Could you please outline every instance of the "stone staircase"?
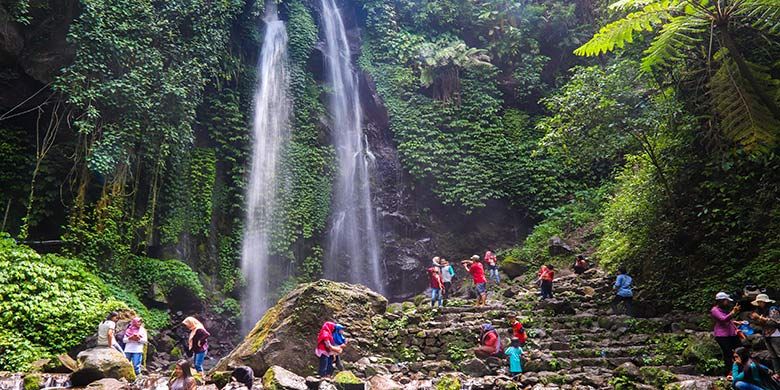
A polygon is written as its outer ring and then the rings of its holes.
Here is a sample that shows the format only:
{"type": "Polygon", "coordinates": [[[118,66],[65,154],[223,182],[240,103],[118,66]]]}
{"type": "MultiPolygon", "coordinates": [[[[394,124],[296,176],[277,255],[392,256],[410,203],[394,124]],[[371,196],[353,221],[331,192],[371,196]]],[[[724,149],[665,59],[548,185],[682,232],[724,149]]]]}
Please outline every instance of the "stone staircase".
{"type": "Polygon", "coordinates": [[[598,269],[592,269],[582,276],[565,275],[555,280],[555,299],[540,301],[535,287],[529,282],[511,282],[497,287],[492,284],[487,306],[474,307],[468,297],[452,299],[450,306],[440,309],[431,309],[428,300],[417,299],[418,305],[408,303],[391,305],[387,313],[375,322],[373,356],[363,358],[349,365],[349,369],[366,378],[376,375],[389,377],[404,388],[448,390],[457,388],[484,389],[652,389],[660,388],[709,389],[719,385],[717,378],[699,375],[695,365],[685,363],[679,353],[687,338],[707,334],[709,325],[706,316],[675,313],[656,318],[633,318],[623,315],[612,315],[608,308],[612,295],[610,278],[598,269]],[[507,375],[507,362],[495,358],[475,359],[471,350],[476,346],[480,325],[489,322],[498,329],[503,345],[507,345],[511,332],[506,317],[515,313],[524,324],[529,337],[525,351],[527,359],[524,363],[525,375],[512,381],[507,375]]]}

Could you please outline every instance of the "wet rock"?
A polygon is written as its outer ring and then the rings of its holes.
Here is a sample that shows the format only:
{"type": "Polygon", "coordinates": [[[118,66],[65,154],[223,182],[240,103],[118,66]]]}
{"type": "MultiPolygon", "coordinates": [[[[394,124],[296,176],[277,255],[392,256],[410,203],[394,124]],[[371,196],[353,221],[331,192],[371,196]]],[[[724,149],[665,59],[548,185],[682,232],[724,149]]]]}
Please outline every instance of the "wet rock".
{"type": "Polygon", "coordinates": [[[112,378],[104,378],[91,383],[85,388],[88,390],[128,390],[131,388],[127,382],[122,381],[112,378]]]}
{"type": "Polygon", "coordinates": [[[90,383],[103,378],[125,379],[129,381],[135,380],[135,374],[132,366],[128,360],[119,352],[112,348],[94,348],[80,352],[77,356],[78,368],[71,376],[71,382],[74,387],[78,387],[85,386],[90,383]]]}
{"type": "Polygon", "coordinates": [[[696,379],[691,379],[682,381],[672,384],[672,388],[680,390],[706,390],[717,389],[716,384],[714,379],[710,378],[698,378],[696,379]]]}
{"type": "Polygon", "coordinates": [[[286,390],[308,390],[306,382],[304,378],[297,375],[290,371],[278,366],[271,366],[263,376],[262,382],[263,384],[263,388],[269,389],[286,390]]]}
{"type": "Polygon", "coordinates": [[[344,361],[353,361],[367,354],[367,344],[354,336],[371,335],[373,327],[372,319],[377,314],[384,313],[387,305],[387,299],[363,286],[321,280],[316,282],[302,285],[290,293],[268,311],[244,340],[227,356],[216,365],[213,371],[230,371],[234,366],[245,365],[250,367],[256,372],[265,372],[271,365],[277,365],[302,374],[311,374],[316,362],[311,352],[315,349],[317,332],[325,321],[336,320],[346,327],[347,336],[354,339],[345,350],[344,361]]]}
{"type": "Polygon", "coordinates": [[[486,364],[481,360],[477,358],[472,358],[461,363],[460,370],[464,373],[470,376],[475,377],[481,377],[489,374],[490,372],[486,364]]]}

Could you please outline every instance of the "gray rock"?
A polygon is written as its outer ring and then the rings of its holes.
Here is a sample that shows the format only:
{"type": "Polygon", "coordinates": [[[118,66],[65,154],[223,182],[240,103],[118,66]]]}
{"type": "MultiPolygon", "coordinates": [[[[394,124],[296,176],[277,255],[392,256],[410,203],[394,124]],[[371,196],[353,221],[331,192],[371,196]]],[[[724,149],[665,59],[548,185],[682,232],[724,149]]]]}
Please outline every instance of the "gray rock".
{"type": "Polygon", "coordinates": [[[640,377],[640,373],[639,369],[636,365],[631,362],[625,362],[617,367],[615,370],[616,373],[626,376],[632,379],[637,379],[640,377]]]}
{"type": "Polygon", "coordinates": [[[271,366],[263,376],[263,388],[270,388],[280,390],[308,390],[306,380],[302,377],[297,375],[290,371],[278,366],[271,366]]]}
{"type": "Polygon", "coordinates": [[[548,244],[548,248],[550,255],[554,256],[565,255],[569,255],[573,253],[573,250],[570,245],[565,242],[560,236],[554,236],[549,239],[548,244]]]}
{"type": "Polygon", "coordinates": [[[372,390],[399,390],[403,389],[403,386],[388,376],[382,375],[375,375],[369,378],[368,382],[372,390]]]}
{"type": "Polygon", "coordinates": [[[472,358],[461,363],[460,370],[464,373],[470,376],[475,377],[481,377],[489,374],[490,372],[486,364],[481,360],[477,358],[472,358]]]}
{"type": "Polygon", "coordinates": [[[97,381],[91,383],[85,388],[88,390],[123,390],[130,389],[129,383],[112,378],[104,378],[97,381]]]}
{"type": "Polygon", "coordinates": [[[107,348],[93,348],[80,352],[77,356],[78,369],[71,376],[71,382],[74,387],[82,387],[87,385],[92,382],[105,378],[124,379],[131,381],[135,381],[135,374],[132,366],[126,357],[114,349],[105,347],[107,348]]]}

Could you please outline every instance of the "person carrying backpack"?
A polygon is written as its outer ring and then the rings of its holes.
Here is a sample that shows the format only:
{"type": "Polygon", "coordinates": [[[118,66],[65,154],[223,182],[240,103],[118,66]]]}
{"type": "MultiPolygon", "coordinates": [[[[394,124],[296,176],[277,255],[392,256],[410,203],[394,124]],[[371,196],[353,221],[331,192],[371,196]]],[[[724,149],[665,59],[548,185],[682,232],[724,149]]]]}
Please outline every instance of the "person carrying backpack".
{"type": "Polygon", "coordinates": [[[780,307],[775,305],[776,301],[769,298],[768,294],[758,294],[755,299],[751,304],[756,306],[756,310],[751,314],[751,320],[762,327],[762,332],[766,346],[771,358],[773,368],[775,372],[780,372],[780,307]]]}
{"type": "Polygon", "coordinates": [[[611,304],[613,314],[617,314],[617,305],[621,302],[625,303],[626,312],[629,316],[633,316],[633,295],[632,286],[633,280],[627,273],[625,267],[620,267],[618,270],[618,275],[615,283],[612,288],[616,290],[616,294],[611,304]]]}

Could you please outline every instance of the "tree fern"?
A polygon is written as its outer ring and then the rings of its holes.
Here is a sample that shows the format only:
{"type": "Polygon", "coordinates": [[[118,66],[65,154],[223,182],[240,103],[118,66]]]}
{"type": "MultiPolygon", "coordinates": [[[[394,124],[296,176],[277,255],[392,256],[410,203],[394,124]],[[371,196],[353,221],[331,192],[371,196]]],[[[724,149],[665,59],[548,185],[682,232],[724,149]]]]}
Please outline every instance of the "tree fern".
{"type": "Polygon", "coordinates": [[[710,25],[710,21],[704,15],[698,14],[687,14],[685,15],[673,17],[662,29],[652,42],[649,48],[645,50],[641,66],[643,71],[649,72],[653,67],[666,65],[671,60],[680,60],[683,56],[683,51],[687,48],[694,47],[702,42],[704,38],[704,33],[710,25]]]}
{"type": "Polygon", "coordinates": [[[780,35],[780,1],[776,0],[743,0],[742,6],[736,10],[736,15],[740,16],[744,16],[752,19],[750,24],[757,29],[772,34],[776,34],[780,35]]]}
{"type": "Polygon", "coordinates": [[[663,23],[672,17],[671,12],[679,6],[679,1],[663,0],[651,3],[645,6],[639,11],[631,13],[621,19],[602,27],[598,33],[594,35],[592,39],[579,48],[575,50],[575,54],[585,56],[593,56],[612,51],[616,48],[622,48],[627,43],[633,43],[634,33],[645,31],[651,31],[658,25],[663,23]]]}
{"type": "MultiPolygon", "coordinates": [[[[757,152],[766,150],[776,143],[780,122],[760,100],[740,75],[734,62],[720,52],[717,57],[721,60],[721,66],[710,81],[710,92],[714,108],[720,120],[722,130],[728,138],[742,145],[748,151],[757,152]]],[[[771,96],[777,96],[779,81],[771,78],[766,69],[751,63],[753,76],[762,82],[769,91],[771,96]]]]}

